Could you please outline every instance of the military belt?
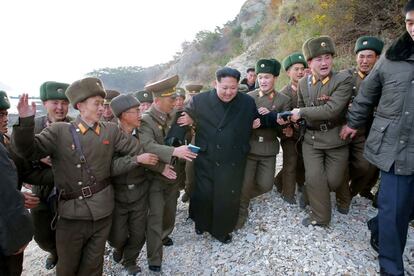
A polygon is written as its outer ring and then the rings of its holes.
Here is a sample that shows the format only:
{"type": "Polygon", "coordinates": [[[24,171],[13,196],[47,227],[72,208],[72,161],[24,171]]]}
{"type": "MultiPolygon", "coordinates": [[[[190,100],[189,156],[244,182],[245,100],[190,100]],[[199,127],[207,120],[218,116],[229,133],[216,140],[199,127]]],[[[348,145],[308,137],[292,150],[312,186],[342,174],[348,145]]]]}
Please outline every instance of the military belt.
{"type": "Polygon", "coordinates": [[[67,193],[63,191],[60,198],[64,200],[79,199],[89,198],[91,197],[105,188],[110,185],[110,183],[109,179],[106,179],[100,182],[97,182],[89,186],[82,187],[81,189],[73,192],[67,193]]]}
{"type": "Polygon", "coordinates": [[[336,127],[342,124],[334,122],[327,121],[327,122],[321,124],[311,125],[307,125],[306,128],[310,130],[316,131],[327,132],[327,131],[336,127]]]}

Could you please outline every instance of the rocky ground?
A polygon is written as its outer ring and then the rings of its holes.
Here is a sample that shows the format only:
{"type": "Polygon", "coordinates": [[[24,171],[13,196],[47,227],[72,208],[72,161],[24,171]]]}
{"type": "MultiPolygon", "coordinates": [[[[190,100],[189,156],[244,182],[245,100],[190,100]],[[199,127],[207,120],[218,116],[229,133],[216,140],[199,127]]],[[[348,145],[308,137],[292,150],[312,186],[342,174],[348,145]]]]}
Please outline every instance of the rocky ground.
{"type": "MultiPolygon", "coordinates": [[[[254,200],[251,206],[250,219],[244,228],[234,233],[232,243],[224,245],[213,239],[208,233],[201,236],[195,235],[193,222],[187,219],[188,205],[179,201],[176,223],[176,227],[171,237],[174,241],[174,246],[165,248],[162,275],[377,275],[379,270],[376,252],[370,247],[369,240],[370,234],[366,226],[366,221],[377,213],[368,200],[358,197],[354,199],[349,215],[343,215],[333,210],[333,217],[330,228],[310,227],[306,228],[301,225],[302,218],[306,216],[306,211],[301,210],[298,206],[288,206],[280,197],[275,190],[254,200]]],[[[43,268],[46,255],[33,241],[25,251],[24,275],[55,275],[54,270],[48,271],[43,268]]],[[[406,251],[404,256],[407,275],[414,275],[414,229],[410,227],[406,251]]],[[[109,246],[105,256],[104,275],[125,275],[120,265],[113,262],[109,246]]],[[[146,262],[145,247],[139,259],[139,264],[143,271],[142,275],[151,275],[146,262]]]]}

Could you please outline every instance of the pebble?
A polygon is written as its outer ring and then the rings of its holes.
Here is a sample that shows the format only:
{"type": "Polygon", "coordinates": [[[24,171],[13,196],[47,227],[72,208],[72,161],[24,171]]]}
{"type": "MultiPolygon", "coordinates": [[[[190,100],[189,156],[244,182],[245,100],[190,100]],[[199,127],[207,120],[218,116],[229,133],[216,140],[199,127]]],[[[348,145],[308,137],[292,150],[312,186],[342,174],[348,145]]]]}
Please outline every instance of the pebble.
{"type": "MultiPolygon", "coordinates": [[[[289,206],[282,200],[277,192],[274,190],[251,201],[249,218],[244,228],[233,233],[233,242],[224,246],[206,233],[201,236],[195,234],[193,221],[187,220],[188,214],[188,204],[178,201],[176,224],[175,229],[171,236],[174,242],[172,247],[164,248],[164,255],[161,275],[327,275],[375,275],[379,273],[378,255],[369,245],[370,234],[365,222],[377,212],[367,199],[359,197],[354,198],[349,215],[341,215],[333,208],[331,225],[327,228],[312,227],[304,228],[300,221],[308,214],[297,206],[289,206]]],[[[47,254],[38,247],[36,243],[32,241],[25,251],[23,275],[50,276],[56,273],[54,269],[49,271],[44,268],[44,262],[47,254]]],[[[414,275],[414,228],[410,226],[404,258],[404,263],[407,275],[414,275]]],[[[122,266],[113,262],[111,254],[112,250],[107,246],[104,264],[104,276],[124,275],[122,266]]],[[[145,245],[137,263],[142,269],[141,275],[158,275],[149,272],[146,257],[145,245]]],[[[332,206],[335,206],[335,198],[332,194],[332,206]]],[[[278,160],[278,169],[280,169],[280,160],[278,160]]]]}

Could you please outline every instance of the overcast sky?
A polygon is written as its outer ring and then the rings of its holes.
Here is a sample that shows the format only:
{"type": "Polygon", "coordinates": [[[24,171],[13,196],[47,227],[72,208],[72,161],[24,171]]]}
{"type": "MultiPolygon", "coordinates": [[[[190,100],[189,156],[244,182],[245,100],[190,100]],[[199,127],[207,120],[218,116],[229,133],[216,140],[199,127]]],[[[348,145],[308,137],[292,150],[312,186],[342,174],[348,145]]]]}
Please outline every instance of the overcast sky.
{"type": "Polygon", "coordinates": [[[135,0],[70,0],[66,1],[54,0],[28,0],[24,1],[0,1],[0,39],[0,82],[14,88],[10,92],[14,95],[24,92],[37,96],[41,83],[51,80],[71,83],[92,70],[104,67],[135,66],[145,67],[171,60],[174,54],[181,49],[182,41],[192,41],[199,30],[212,30],[235,18],[245,0],[149,0],[145,1],[135,0]]]}

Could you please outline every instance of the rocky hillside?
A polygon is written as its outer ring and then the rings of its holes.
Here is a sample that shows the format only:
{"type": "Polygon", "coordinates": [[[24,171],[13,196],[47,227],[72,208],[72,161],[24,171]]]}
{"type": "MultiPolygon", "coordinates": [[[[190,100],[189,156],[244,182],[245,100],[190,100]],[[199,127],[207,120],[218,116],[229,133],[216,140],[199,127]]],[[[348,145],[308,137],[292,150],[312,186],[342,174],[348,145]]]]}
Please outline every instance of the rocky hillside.
{"type": "MultiPolygon", "coordinates": [[[[200,31],[192,42],[182,42],[182,51],[166,64],[158,65],[149,68],[133,67],[111,68],[100,69],[88,74],[102,78],[107,87],[118,89],[124,92],[139,90],[149,81],[153,81],[172,74],[179,74],[181,86],[191,81],[202,82],[207,88],[214,79],[214,72],[221,66],[228,65],[236,68],[244,73],[246,68],[254,65],[256,60],[260,58],[276,58],[280,60],[290,53],[301,49],[301,45],[307,38],[317,35],[325,34],[333,37],[337,44],[338,57],[336,61],[337,70],[351,66],[354,59],[352,51],[355,40],[362,35],[376,35],[381,37],[388,43],[403,31],[403,17],[401,11],[406,0],[355,0],[351,1],[335,0],[247,0],[242,7],[236,18],[217,28],[213,31],[200,31]]],[[[282,74],[278,86],[286,83],[286,77],[282,74]]]]}

